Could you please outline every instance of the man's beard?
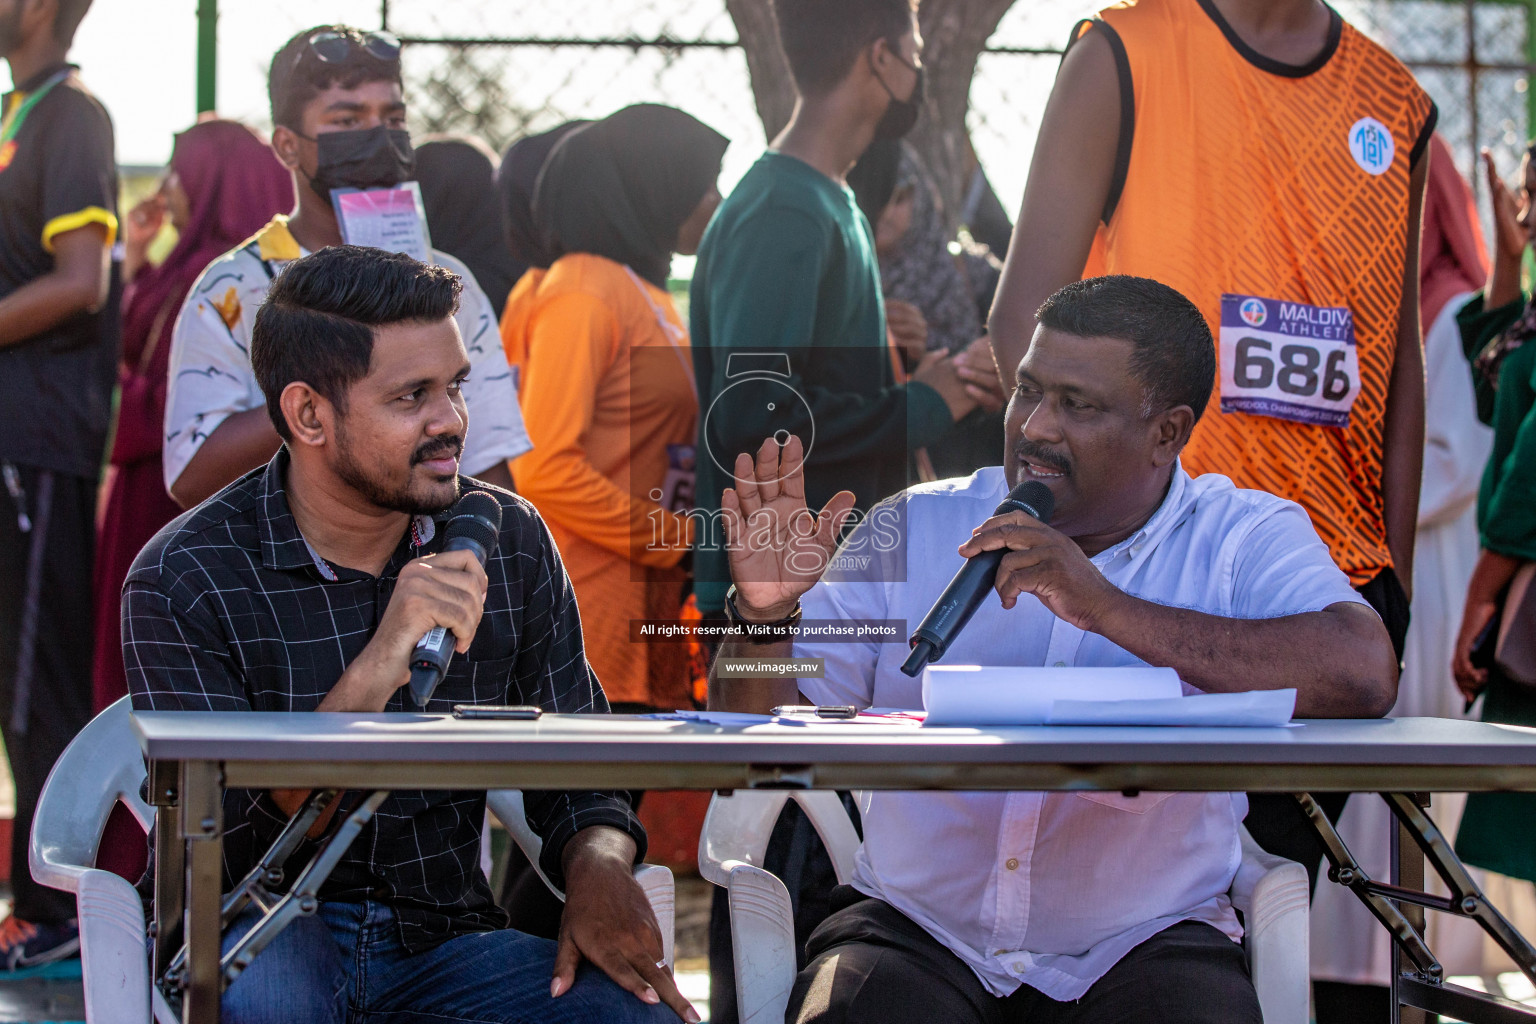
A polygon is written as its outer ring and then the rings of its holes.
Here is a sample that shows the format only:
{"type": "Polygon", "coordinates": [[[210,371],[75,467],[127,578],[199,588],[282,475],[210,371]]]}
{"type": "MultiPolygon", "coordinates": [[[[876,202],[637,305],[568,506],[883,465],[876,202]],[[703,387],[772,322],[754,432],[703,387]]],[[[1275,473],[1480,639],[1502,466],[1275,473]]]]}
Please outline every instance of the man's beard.
{"type": "MultiPolygon", "coordinates": [[[[354,448],[344,430],[338,432],[337,459],[334,469],[340,480],[377,507],[413,515],[430,515],[448,508],[459,496],[459,483],[456,476],[452,482],[452,490],[446,500],[432,495],[415,493],[409,485],[414,476],[408,475],[403,486],[391,487],[368,475],[353,454],[354,448]]],[[[450,437],[426,442],[413,453],[410,464],[412,468],[424,461],[450,454],[456,457],[462,453],[462,438],[450,437]]]]}

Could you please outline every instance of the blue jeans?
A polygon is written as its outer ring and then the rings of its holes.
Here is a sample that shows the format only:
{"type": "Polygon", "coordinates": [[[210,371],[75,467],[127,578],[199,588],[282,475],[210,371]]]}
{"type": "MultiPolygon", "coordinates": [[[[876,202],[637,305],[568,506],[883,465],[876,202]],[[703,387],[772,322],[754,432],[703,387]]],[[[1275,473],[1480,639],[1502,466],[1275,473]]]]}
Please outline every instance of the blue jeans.
{"type": "MultiPolygon", "coordinates": [[[[386,1024],[468,1022],[491,1024],[631,1024],[675,1023],[679,1018],[665,1005],[649,1006],[611,981],[602,971],[584,962],[572,989],[557,999],[549,997],[556,943],[511,930],[461,935],[414,957],[401,947],[393,912],[385,903],[323,903],[316,915],[295,919],[224,993],[221,1018],[229,1024],[386,1024]]],[[[225,942],[226,950],[258,920],[250,911],[237,920],[225,942]]]]}

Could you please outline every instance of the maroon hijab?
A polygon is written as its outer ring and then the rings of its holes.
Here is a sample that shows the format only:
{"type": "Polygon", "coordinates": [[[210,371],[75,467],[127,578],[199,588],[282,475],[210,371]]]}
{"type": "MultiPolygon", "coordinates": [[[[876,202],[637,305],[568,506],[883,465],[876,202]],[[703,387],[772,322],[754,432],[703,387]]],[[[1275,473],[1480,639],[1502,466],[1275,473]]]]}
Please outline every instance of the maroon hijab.
{"type": "Polygon", "coordinates": [[[126,291],[123,304],[123,399],[113,460],[121,465],[159,450],[171,335],[179,307],[199,274],[211,262],[255,233],[275,215],[293,209],[294,197],[290,173],[280,164],[263,138],[242,123],[210,119],[177,135],[170,165],[179,178],[190,204],[190,217],[174,248],[160,266],[144,268],[126,291]],[[155,345],[149,361],[143,357],[151,342],[155,345]]]}

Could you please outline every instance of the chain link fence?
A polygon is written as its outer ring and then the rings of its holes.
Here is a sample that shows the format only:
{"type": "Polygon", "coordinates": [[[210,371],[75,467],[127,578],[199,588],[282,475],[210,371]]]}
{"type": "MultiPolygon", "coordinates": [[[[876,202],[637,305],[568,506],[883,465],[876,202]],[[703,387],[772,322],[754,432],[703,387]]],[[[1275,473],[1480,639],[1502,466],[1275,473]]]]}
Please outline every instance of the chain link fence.
{"type": "MultiPolygon", "coordinates": [[[[407,41],[404,63],[414,131],[476,133],[499,150],[512,141],[571,119],[599,117],[631,102],[665,102],[687,110],[733,139],[720,184],[729,189],[765,145],[736,31],[722,0],[559,0],[553,3],[461,0],[266,0],[262,5],[225,2],[220,23],[220,95],[242,97],[225,112],[264,124],[265,63],[290,34],[322,20],[386,26],[407,41]]],[[[1481,198],[1483,189],[1474,167],[1479,146],[1492,147],[1505,174],[1512,175],[1530,132],[1527,86],[1531,4],[1517,0],[1336,0],[1343,16],[1405,60],[1440,106],[1440,128],[1481,198]]],[[[1019,0],[1004,18],[979,61],[972,85],[969,124],[978,154],[1007,210],[1017,209],[1041,116],[1070,27],[1105,0],[1019,0]]]]}
{"type": "Polygon", "coordinates": [[[1478,156],[1479,149],[1489,147],[1506,178],[1512,178],[1531,132],[1528,86],[1532,4],[1465,0],[1346,0],[1336,5],[1344,16],[1403,60],[1434,99],[1439,109],[1438,131],[1446,138],[1459,167],[1473,184],[1485,231],[1492,229],[1478,156]]]}
{"type": "MultiPolygon", "coordinates": [[[[379,19],[409,42],[405,62],[413,113],[419,131],[475,133],[500,148],[514,139],[573,118],[598,117],[627,102],[652,101],[680,105],[733,139],[723,184],[732,183],[764,144],[734,28],[721,0],[571,0],[551,5],[490,4],[480,0],[381,0],[379,19]]],[[[1527,64],[1530,5],[1504,0],[1342,0],[1337,6],[1350,21],[1397,54],[1412,68],[1440,107],[1440,125],[1463,171],[1472,176],[1479,146],[1492,147],[1505,171],[1513,171],[1528,135],[1527,64]]],[[[1025,0],[1009,10],[979,61],[971,92],[970,127],[976,149],[1007,209],[1013,210],[1021,194],[1043,109],[1070,26],[1100,5],[1082,0],[1025,0]]]]}

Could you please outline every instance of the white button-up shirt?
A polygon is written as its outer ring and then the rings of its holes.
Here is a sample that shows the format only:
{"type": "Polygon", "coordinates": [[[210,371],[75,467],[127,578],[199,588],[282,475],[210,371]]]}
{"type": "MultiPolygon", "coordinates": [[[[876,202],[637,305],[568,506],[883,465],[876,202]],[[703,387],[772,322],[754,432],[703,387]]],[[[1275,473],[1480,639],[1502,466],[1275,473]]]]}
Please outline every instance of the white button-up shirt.
{"type": "MultiPolygon", "coordinates": [[[[1026,983],[1058,1001],[1078,999],[1133,947],[1181,920],[1205,921],[1237,941],[1242,935],[1227,896],[1241,858],[1237,829],[1248,808],[1242,793],[1143,793],[871,792],[864,797],[864,843],[857,857],[853,885],[912,918],[969,965],[993,994],[1004,996],[1026,983]]],[[[1332,560],[1300,506],[1264,492],[1238,489],[1222,475],[1193,478],[1177,467],[1163,503],[1140,531],[1091,559],[1112,584],[1145,600],[1233,618],[1267,618],[1320,610],[1340,602],[1364,603],[1332,560]]],[[[876,507],[845,543],[831,569],[802,601],[805,619],[864,620],[905,619],[909,629],[922,619],[963,560],[954,552],[1007,494],[1003,468],[990,466],[970,477],[920,486],[876,507]]],[[[1011,612],[990,596],[944,656],[947,664],[1133,666],[1145,663],[1100,635],[1087,633],[1055,617],[1034,597],[1024,594],[1011,612]]],[[[921,709],[921,681],[900,673],[906,644],[796,643],[795,658],[825,658],[825,679],[799,679],[800,691],[817,703],[921,709]]]]}

